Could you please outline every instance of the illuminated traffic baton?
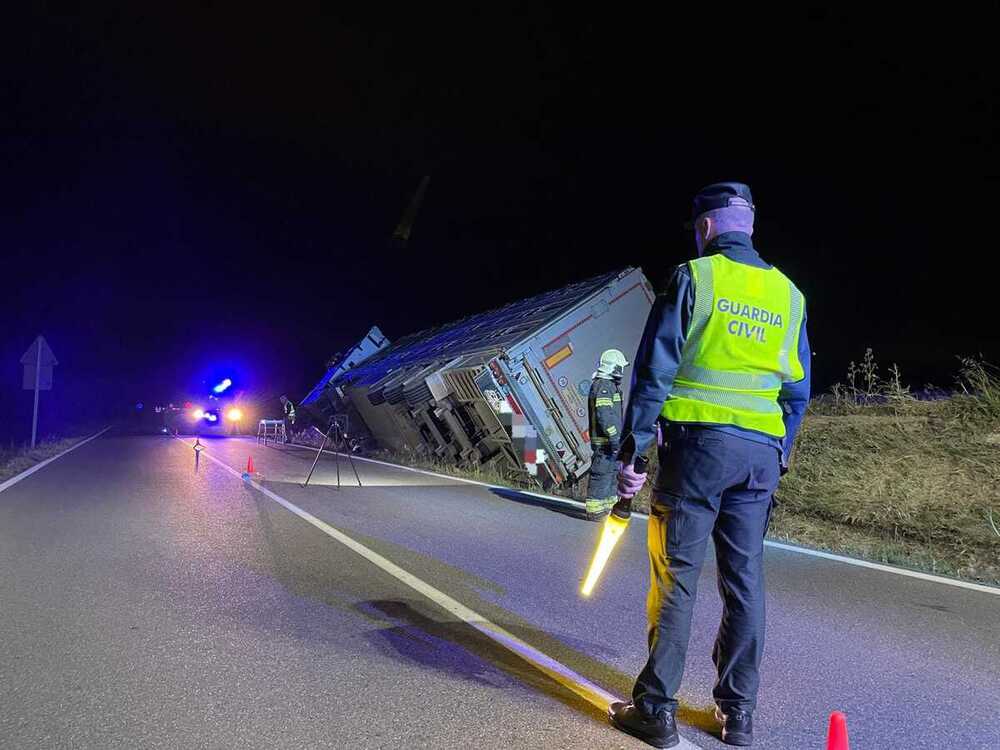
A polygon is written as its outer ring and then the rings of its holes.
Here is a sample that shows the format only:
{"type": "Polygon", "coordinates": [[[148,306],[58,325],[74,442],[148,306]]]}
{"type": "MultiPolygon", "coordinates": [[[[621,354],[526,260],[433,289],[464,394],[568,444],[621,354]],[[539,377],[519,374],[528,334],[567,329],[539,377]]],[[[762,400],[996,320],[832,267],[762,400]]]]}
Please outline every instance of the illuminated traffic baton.
{"type": "MultiPolygon", "coordinates": [[[[585,596],[590,596],[597,581],[600,577],[612,552],[628,526],[631,514],[631,498],[620,498],[605,521],[597,547],[593,556],[585,579],[580,592],[585,596]]],[[[645,473],[648,461],[643,455],[635,460],[634,469],[639,474],[645,473]]]]}
{"type": "Polygon", "coordinates": [[[629,524],[630,511],[626,510],[627,516],[619,515],[618,505],[623,504],[626,500],[620,499],[604,523],[599,542],[591,561],[587,574],[580,592],[585,596],[590,596],[614,548],[629,524]]]}

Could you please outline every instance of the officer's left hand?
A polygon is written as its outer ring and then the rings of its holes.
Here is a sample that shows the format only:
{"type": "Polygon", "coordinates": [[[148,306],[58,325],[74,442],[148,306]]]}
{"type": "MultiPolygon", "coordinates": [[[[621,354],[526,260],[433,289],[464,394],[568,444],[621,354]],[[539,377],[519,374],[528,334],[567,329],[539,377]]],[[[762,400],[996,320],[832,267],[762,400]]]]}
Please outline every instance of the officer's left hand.
{"type": "Polygon", "coordinates": [[[647,473],[636,473],[632,463],[628,465],[619,464],[618,483],[618,493],[621,498],[628,499],[632,498],[641,490],[645,483],[647,478],[647,473]]]}

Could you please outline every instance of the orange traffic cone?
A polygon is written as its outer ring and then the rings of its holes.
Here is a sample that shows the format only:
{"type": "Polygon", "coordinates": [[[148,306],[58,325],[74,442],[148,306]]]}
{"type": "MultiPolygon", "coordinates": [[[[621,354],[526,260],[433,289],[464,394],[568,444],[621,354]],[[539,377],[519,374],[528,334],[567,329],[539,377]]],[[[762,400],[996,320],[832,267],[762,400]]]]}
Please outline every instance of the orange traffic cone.
{"type": "Polygon", "coordinates": [[[246,471],[247,474],[251,475],[255,473],[254,465],[253,460],[251,455],[248,459],[246,471]]]}
{"type": "Polygon", "coordinates": [[[849,750],[849,744],[845,713],[838,711],[833,711],[830,716],[827,745],[827,750],[849,750]]]}

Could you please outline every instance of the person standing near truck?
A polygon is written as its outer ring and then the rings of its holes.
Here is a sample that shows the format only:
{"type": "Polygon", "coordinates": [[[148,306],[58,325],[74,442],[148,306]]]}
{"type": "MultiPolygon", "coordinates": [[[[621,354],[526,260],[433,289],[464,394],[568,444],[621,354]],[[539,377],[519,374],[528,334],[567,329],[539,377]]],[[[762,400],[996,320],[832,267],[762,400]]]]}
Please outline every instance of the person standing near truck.
{"type": "Polygon", "coordinates": [[[602,352],[597,371],[593,374],[588,399],[590,444],[592,448],[592,453],[586,503],[587,518],[597,522],[608,514],[617,501],[617,455],[620,447],[623,409],[621,383],[625,368],[629,364],[623,353],[615,348],[602,352]]]}
{"type": "Polygon", "coordinates": [[[283,408],[283,416],[285,436],[285,443],[291,442],[292,436],[292,428],[295,424],[296,414],[294,404],[286,395],[282,395],[279,399],[283,408]]]}
{"type": "Polygon", "coordinates": [[[659,748],[679,744],[675,718],[699,576],[710,537],[714,543],[723,613],[712,656],[718,674],[713,694],[723,742],[744,747],[752,742],[752,715],[756,705],[765,626],[763,543],[779,478],[787,470],[793,442],[810,396],[810,358],[804,297],[788,277],[762,259],[752,243],[755,209],[748,185],[732,182],[709,185],[695,196],[692,215],[698,258],[678,267],[651,311],[635,361],[634,378],[626,413],[618,490],[623,499],[635,496],[647,477],[634,471],[633,462],[653,445],[660,429],[665,439],[658,447],[659,471],[653,488],[648,531],[651,583],[647,604],[649,657],[633,688],[630,703],[613,703],[608,712],[613,725],[659,748]]]}

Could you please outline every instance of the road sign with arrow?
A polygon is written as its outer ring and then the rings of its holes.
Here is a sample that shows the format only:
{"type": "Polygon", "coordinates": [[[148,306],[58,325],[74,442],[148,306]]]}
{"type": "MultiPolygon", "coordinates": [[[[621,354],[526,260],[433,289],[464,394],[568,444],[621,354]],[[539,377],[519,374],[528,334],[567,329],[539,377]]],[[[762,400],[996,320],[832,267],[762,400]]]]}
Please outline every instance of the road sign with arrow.
{"type": "Polygon", "coordinates": [[[32,449],[36,445],[39,398],[40,390],[52,390],[53,368],[58,362],[43,336],[39,335],[21,358],[20,363],[24,366],[23,377],[23,389],[28,390],[34,390],[34,402],[31,445],[32,449]]]}

